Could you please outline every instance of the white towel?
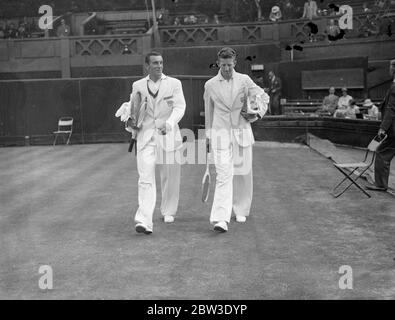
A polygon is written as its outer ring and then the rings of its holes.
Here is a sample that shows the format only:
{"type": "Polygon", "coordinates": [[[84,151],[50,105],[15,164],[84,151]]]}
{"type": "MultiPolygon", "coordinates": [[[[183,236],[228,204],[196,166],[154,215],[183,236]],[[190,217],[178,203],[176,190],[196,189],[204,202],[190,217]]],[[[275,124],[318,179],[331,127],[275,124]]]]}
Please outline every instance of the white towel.
{"type": "Polygon", "coordinates": [[[115,114],[115,117],[120,117],[120,120],[123,122],[127,122],[128,120],[131,116],[131,106],[130,101],[128,102],[124,102],[121,106],[117,111],[115,114]]]}

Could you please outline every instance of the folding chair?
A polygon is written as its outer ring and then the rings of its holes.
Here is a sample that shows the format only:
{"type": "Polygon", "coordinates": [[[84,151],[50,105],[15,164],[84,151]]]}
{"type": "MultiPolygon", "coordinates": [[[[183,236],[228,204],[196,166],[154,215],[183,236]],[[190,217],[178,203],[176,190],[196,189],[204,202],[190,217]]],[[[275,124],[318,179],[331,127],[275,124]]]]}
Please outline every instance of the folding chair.
{"type": "Polygon", "coordinates": [[[67,134],[68,136],[67,143],[65,144],[69,145],[71,136],[72,135],[73,125],[73,118],[71,117],[60,117],[58,121],[58,130],[53,132],[55,135],[53,146],[57,145],[56,144],[57,138],[59,134],[67,134]],[[67,130],[64,128],[67,127],[67,130]]]}
{"type": "Polygon", "coordinates": [[[376,151],[378,147],[387,137],[386,135],[382,138],[380,138],[376,135],[370,143],[366,149],[364,160],[362,162],[348,163],[334,163],[335,168],[339,170],[345,177],[345,178],[332,189],[331,193],[336,199],[343,194],[353,185],[354,185],[368,197],[371,198],[370,194],[363,189],[356,181],[371,167],[374,162],[376,155],[376,151]],[[341,185],[348,180],[350,182],[342,191],[338,191],[341,185]],[[352,176],[358,169],[362,170],[357,174],[355,179],[352,178],[352,176]],[[369,154],[371,154],[371,160],[368,162],[369,154]],[[347,169],[352,171],[350,173],[346,172],[347,169]]]}

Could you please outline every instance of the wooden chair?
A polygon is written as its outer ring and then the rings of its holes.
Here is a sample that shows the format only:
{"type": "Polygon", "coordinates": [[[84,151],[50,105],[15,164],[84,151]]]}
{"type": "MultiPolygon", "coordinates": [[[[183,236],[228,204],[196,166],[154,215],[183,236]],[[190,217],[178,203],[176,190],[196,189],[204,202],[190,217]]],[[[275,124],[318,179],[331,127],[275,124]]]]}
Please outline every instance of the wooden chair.
{"type": "Polygon", "coordinates": [[[55,136],[53,144],[54,147],[56,144],[57,138],[59,134],[64,135],[68,135],[68,138],[66,144],[69,145],[73,129],[73,118],[71,117],[60,117],[58,121],[58,130],[53,132],[55,136]]]}

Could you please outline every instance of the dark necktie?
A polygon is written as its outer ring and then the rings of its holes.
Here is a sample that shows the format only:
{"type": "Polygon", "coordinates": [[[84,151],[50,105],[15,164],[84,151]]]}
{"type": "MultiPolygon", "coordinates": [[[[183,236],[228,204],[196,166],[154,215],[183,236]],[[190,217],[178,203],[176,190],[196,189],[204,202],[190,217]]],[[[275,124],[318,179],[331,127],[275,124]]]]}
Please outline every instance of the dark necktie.
{"type": "Polygon", "coordinates": [[[147,83],[147,88],[150,95],[155,99],[157,97],[159,90],[155,93],[152,92],[149,87],[148,82],[147,83]]]}

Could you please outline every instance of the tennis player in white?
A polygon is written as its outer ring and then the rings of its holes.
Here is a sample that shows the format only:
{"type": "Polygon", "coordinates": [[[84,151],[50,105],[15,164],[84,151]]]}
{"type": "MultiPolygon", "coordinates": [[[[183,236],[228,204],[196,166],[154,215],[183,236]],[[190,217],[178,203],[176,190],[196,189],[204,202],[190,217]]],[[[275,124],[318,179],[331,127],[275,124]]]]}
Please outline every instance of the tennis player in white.
{"type": "Polygon", "coordinates": [[[226,232],[231,218],[232,208],[237,221],[241,223],[245,222],[250,213],[253,193],[252,158],[252,146],[255,142],[250,123],[263,116],[266,112],[269,101],[269,97],[264,90],[254,83],[248,75],[239,73],[234,70],[236,63],[236,52],[231,48],[223,48],[218,52],[217,63],[220,69],[217,75],[206,82],[204,96],[206,120],[205,126],[206,130],[206,136],[210,142],[217,175],[213,203],[210,217],[210,221],[214,226],[214,230],[221,232],[226,232]],[[253,103],[255,110],[249,110],[253,103]]]}

